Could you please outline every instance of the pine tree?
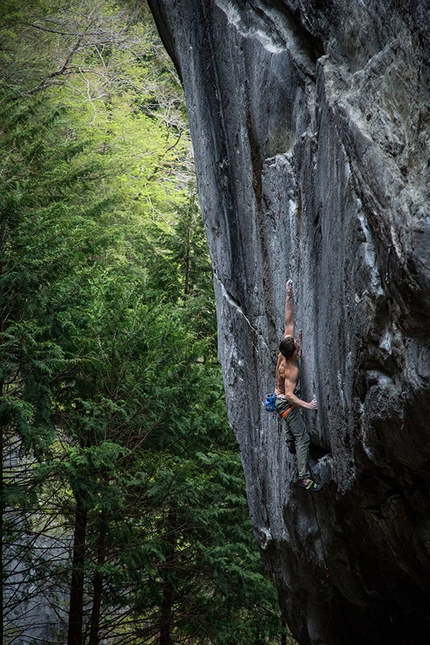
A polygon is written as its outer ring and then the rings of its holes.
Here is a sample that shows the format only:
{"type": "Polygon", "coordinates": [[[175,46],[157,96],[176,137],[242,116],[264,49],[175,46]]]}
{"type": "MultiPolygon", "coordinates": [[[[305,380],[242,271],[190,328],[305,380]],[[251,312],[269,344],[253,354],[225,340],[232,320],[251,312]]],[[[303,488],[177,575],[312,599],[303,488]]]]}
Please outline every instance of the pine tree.
{"type": "Polygon", "coordinates": [[[0,29],[4,36],[2,81],[0,161],[1,258],[0,271],[0,422],[3,429],[1,494],[2,590],[6,590],[3,643],[15,638],[11,597],[23,601],[42,592],[56,606],[58,638],[71,644],[209,642],[220,644],[274,642],[281,631],[274,591],[263,574],[251,532],[239,454],[227,422],[221,377],[216,357],[216,325],[210,264],[190,170],[191,153],[179,83],[150,23],[138,22],[145,12],[130,13],[109,2],[82,4],[35,0],[24,7],[9,0],[0,29]],[[12,576],[11,569],[19,560],[20,576],[12,576]],[[23,43],[14,56],[14,42],[23,43]],[[42,46],[36,34],[44,34],[42,46]]]}
{"type": "MultiPolygon", "coordinates": [[[[65,305],[60,303],[74,286],[68,277],[86,256],[88,245],[82,243],[82,230],[88,221],[88,208],[79,208],[83,188],[89,176],[96,172],[96,165],[74,163],[82,148],[63,138],[64,112],[45,98],[17,101],[3,85],[0,115],[2,125],[0,231],[1,238],[0,293],[0,421],[2,429],[2,484],[1,508],[3,544],[2,555],[2,582],[4,587],[18,555],[22,562],[27,555],[22,541],[26,514],[21,512],[34,499],[36,483],[32,474],[32,463],[43,455],[54,437],[52,418],[52,376],[62,358],[62,351],[52,334],[47,332],[51,324],[53,307],[59,312],[65,305]]],[[[31,570],[27,567],[29,579],[24,579],[22,588],[30,586],[31,570]]],[[[20,598],[17,591],[12,597],[20,598]]],[[[8,608],[6,600],[2,606],[8,608]]]]}

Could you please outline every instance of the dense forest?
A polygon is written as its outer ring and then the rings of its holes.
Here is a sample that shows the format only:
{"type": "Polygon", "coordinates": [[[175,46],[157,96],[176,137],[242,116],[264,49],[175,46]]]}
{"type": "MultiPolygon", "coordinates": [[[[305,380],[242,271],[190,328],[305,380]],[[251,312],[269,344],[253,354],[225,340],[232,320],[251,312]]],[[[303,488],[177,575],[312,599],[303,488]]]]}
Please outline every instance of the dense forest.
{"type": "Polygon", "coordinates": [[[0,512],[2,548],[0,566],[1,595],[0,642],[8,644],[63,643],[70,645],[169,643],[257,644],[286,642],[274,590],[262,571],[248,516],[240,457],[226,417],[216,342],[216,324],[211,270],[194,183],[192,153],[180,83],[157,35],[147,7],[141,3],[85,0],[3,0],[0,24],[0,421],[2,430],[0,512]]]}

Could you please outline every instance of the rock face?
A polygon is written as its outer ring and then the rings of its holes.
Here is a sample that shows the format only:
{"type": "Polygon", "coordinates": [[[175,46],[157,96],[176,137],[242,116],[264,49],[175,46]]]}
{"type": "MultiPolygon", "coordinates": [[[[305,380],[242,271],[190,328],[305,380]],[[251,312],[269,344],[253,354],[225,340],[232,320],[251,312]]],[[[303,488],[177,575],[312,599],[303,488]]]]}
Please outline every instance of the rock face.
{"type": "Polygon", "coordinates": [[[183,80],[194,145],[199,191],[214,267],[219,327],[219,352],[224,375],[230,421],[241,448],[252,522],[266,567],[278,590],[282,612],[301,645],[404,645],[428,642],[430,631],[430,219],[429,215],[430,67],[430,3],[411,0],[149,0],[162,37],[183,80]],[[303,333],[302,397],[319,401],[318,413],[304,413],[311,435],[311,465],[314,475],[327,483],[323,493],[315,496],[298,488],[295,459],[287,452],[282,427],[260,404],[272,388],[278,343],[282,336],[286,278],[293,279],[296,330],[303,333]]]}

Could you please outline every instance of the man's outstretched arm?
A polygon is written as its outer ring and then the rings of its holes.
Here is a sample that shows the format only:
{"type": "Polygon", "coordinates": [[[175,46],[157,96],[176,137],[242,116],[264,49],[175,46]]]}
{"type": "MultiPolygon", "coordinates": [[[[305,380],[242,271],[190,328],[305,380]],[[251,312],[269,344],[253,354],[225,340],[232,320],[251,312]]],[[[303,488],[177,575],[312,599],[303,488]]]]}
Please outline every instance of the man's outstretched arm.
{"type": "Polygon", "coordinates": [[[296,383],[291,381],[287,375],[284,381],[285,395],[288,402],[295,406],[306,409],[311,410],[318,410],[317,400],[315,398],[308,402],[302,400],[297,397],[294,393],[296,383]]]}
{"type": "Polygon", "coordinates": [[[294,324],[292,304],[292,281],[288,280],[286,284],[286,293],[285,316],[285,328],[284,337],[289,336],[294,337],[294,324]]]}

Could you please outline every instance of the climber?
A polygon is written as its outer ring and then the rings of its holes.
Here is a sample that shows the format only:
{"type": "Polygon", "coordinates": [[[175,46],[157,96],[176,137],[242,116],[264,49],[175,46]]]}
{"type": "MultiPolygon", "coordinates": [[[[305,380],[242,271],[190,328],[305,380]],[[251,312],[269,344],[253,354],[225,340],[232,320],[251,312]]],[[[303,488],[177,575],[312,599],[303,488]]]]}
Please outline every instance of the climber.
{"type": "Polygon", "coordinates": [[[317,402],[315,398],[308,402],[301,400],[297,388],[300,375],[299,370],[299,343],[294,338],[294,325],[292,303],[292,281],[288,280],[286,284],[285,327],[284,337],[279,346],[279,352],[276,369],[275,385],[276,401],[275,407],[277,414],[286,422],[286,438],[289,451],[297,456],[297,464],[300,482],[300,486],[312,492],[318,492],[323,489],[323,484],[319,484],[311,479],[308,463],[310,438],[304,424],[300,408],[311,410],[317,410],[317,402]]]}

